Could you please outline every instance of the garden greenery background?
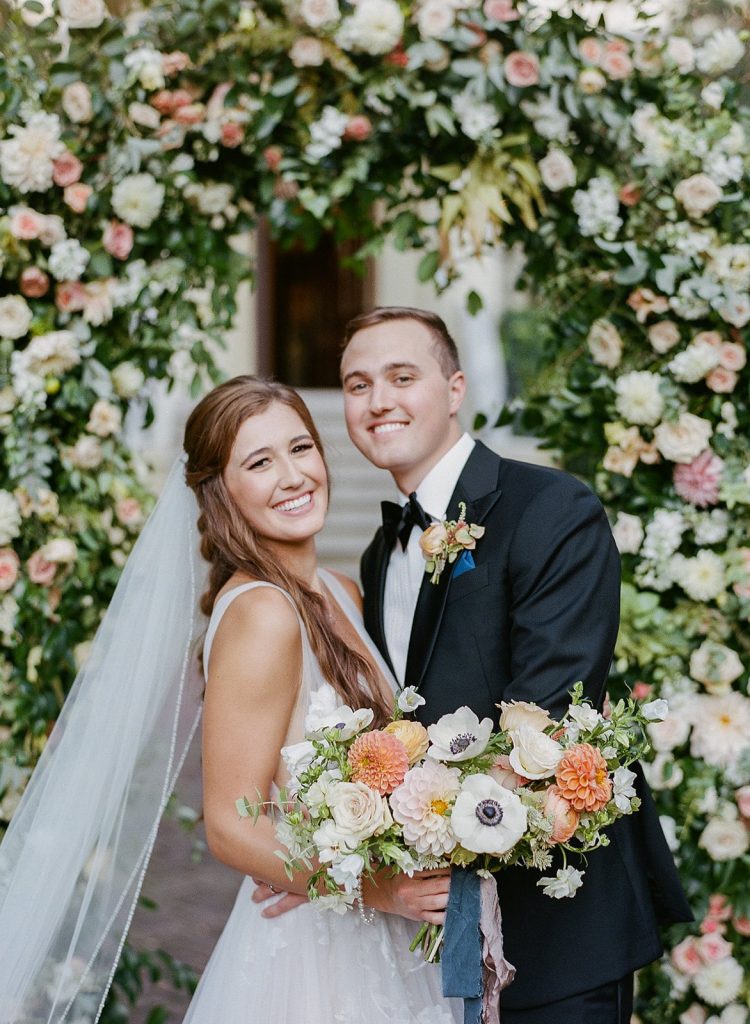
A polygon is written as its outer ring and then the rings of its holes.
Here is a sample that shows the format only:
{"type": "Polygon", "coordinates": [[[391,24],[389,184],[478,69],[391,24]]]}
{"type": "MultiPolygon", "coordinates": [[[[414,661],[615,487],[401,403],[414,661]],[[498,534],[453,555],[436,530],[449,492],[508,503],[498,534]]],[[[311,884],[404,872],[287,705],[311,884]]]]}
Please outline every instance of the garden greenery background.
{"type": "MultiPolygon", "coordinates": [[[[360,259],[376,255],[389,237],[399,249],[422,249],[419,278],[445,288],[474,254],[495,245],[520,243],[526,255],[522,282],[544,312],[542,365],[523,401],[507,412],[559,453],[561,464],[589,481],[607,506],[624,563],[623,614],[611,689],[669,698],[671,715],[652,727],[653,759],[647,769],[697,920],[670,933],[665,959],[640,974],[637,1014],[644,1024],[744,1024],[749,1012],[750,664],[750,395],[745,343],[750,316],[750,114],[740,86],[746,36],[727,26],[698,39],[672,32],[662,38],[646,18],[632,37],[617,37],[565,5],[546,11],[522,0],[183,0],[116,19],[99,0],[30,0],[22,7],[0,7],[0,819],[9,821],[151,502],[142,472],[123,435],[123,419],[133,404],[149,410],[150,382],[189,379],[196,395],[216,377],[213,355],[233,316],[235,288],[249,267],[231,240],[263,216],[281,243],[314,243],[324,229],[361,242],[360,259]]],[[[105,1019],[128,1019],[125,1004],[157,961],[129,950],[105,1019]]]]}

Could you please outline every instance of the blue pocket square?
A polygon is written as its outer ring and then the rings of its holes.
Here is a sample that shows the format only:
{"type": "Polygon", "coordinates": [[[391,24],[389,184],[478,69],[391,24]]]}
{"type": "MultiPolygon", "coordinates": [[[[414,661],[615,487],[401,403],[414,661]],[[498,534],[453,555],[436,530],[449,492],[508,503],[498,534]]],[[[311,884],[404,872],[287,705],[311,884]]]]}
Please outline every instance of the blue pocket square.
{"type": "Polygon", "coordinates": [[[464,550],[457,560],[452,575],[453,580],[462,574],[475,568],[475,564],[471,550],[464,550]]]}

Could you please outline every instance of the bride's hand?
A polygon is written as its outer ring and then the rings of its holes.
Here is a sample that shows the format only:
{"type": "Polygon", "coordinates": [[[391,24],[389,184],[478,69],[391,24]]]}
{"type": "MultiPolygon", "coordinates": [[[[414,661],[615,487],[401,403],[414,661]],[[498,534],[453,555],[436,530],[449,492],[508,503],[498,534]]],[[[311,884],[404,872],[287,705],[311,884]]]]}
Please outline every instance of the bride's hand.
{"type": "Polygon", "coordinates": [[[402,873],[390,874],[384,871],[377,873],[374,880],[363,878],[364,903],[378,910],[399,915],[409,919],[441,925],[445,923],[445,911],[448,901],[450,882],[450,868],[444,868],[427,871],[417,872],[411,877],[402,873]]]}
{"type": "Polygon", "coordinates": [[[308,897],[279,889],[259,879],[253,879],[256,885],[251,897],[254,903],[263,903],[274,897],[278,897],[274,902],[262,910],[262,916],[268,919],[278,917],[308,902],[308,897]]]}

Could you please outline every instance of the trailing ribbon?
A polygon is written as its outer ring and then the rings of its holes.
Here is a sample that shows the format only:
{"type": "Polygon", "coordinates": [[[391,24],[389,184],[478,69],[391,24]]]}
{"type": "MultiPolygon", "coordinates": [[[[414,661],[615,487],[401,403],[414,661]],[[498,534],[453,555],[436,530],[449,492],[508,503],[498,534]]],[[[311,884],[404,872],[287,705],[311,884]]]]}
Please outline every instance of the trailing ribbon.
{"type": "Polygon", "coordinates": [[[504,958],[501,916],[494,877],[482,878],[474,871],[454,868],[452,872],[441,961],[443,996],[464,998],[464,1024],[499,1024],[499,994],[515,977],[515,968],[504,958]]]}

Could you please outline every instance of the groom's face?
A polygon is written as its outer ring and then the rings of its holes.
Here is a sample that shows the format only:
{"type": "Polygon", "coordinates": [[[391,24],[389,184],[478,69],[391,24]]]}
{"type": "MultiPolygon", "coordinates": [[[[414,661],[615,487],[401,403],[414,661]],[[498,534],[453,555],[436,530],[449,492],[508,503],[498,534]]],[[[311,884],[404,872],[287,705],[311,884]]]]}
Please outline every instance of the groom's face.
{"type": "Polygon", "coordinates": [[[435,342],[427,327],[418,321],[405,319],[383,322],[366,328],[354,334],[343,354],[341,368],[345,399],[345,416],[350,437],[362,454],[378,467],[389,470],[404,494],[416,489],[429,471],[460,437],[461,429],[456,415],[463,399],[465,388],[464,375],[459,371],[446,378],[436,357],[435,342]]]}

